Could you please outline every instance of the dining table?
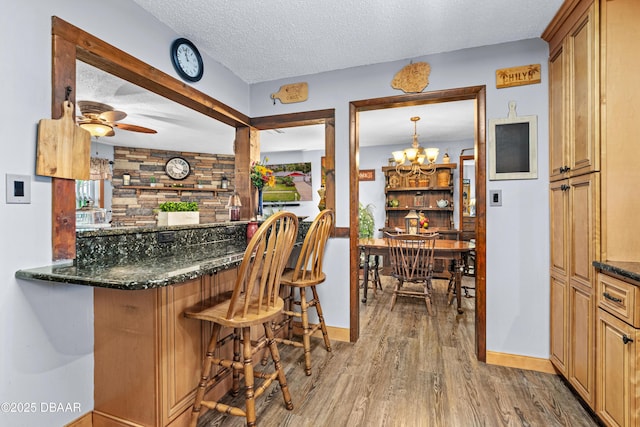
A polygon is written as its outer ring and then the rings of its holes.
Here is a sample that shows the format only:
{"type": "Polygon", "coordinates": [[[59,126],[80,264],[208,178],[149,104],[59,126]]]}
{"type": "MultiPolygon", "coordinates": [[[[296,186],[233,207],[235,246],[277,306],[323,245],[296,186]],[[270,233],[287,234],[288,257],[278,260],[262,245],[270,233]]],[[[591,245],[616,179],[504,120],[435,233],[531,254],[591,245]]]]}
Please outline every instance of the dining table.
{"type": "MultiPolygon", "coordinates": [[[[461,290],[462,278],[464,270],[466,255],[475,249],[475,243],[469,241],[442,239],[435,240],[434,258],[448,260],[452,260],[454,264],[453,272],[454,278],[454,286],[448,289],[448,302],[451,303],[455,294],[458,313],[462,313],[461,300],[461,290]]],[[[364,290],[362,302],[366,304],[367,298],[369,271],[369,262],[370,256],[383,256],[388,254],[388,244],[386,238],[360,238],[358,244],[360,253],[364,255],[363,264],[363,268],[364,282],[363,286],[364,290]]]]}

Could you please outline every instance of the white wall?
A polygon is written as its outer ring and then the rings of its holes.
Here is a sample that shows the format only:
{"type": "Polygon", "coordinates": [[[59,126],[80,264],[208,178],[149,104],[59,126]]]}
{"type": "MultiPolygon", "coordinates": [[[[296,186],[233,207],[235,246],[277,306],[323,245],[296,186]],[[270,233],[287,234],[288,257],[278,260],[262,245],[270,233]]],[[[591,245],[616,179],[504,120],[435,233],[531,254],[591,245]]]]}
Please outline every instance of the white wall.
{"type": "MultiPolygon", "coordinates": [[[[320,109],[336,108],[336,186],[337,226],[349,227],[348,199],[349,195],[349,102],[359,100],[404,94],[391,88],[390,82],[395,73],[411,61],[427,61],[431,65],[430,83],[425,91],[480,85],[487,85],[487,119],[507,117],[509,101],[516,100],[518,115],[538,115],[538,180],[494,181],[487,183],[487,190],[502,189],[503,207],[487,207],[487,350],[544,358],[549,356],[549,300],[548,267],[549,240],[548,225],[548,87],[546,83],[548,46],[541,38],[409,59],[401,61],[354,68],[251,85],[250,116],[262,116],[320,109]],[[497,90],[495,86],[495,73],[497,69],[529,64],[541,64],[542,83],[497,90]],[[309,84],[309,99],[303,103],[274,105],[270,96],[280,85],[304,81],[309,84]]],[[[348,300],[348,274],[322,288],[335,300],[348,300]]],[[[348,261],[348,247],[343,244],[343,249],[329,252],[326,259],[327,265],[343,267],[348,261]]],[[[348,326],[348,317],[339,319],[326,319],[333,326],[348,326]]]]}
{"type": "MultiPolygon", "coordinates": [[[[79,286],[18,281],[14,277],[15,270],[49,264],[51,260],[51,179],[34,176],[37,121],[50,116],[51,72],[51,15],[56,15],[174,76],[168,53],[171,41],[178,36],[128,0],[93,2],[74,0],[34,0],[13,3],[0,16],[0,42],[5,60],[0,62],[4,99],[0,132],[0,175],[3,188],[6,173],[31,175],[32,204],[10,205],[0,200],[0,233],[2,237],[0,263],[0,371],[2,376],[0,402],[35,402],[38,411],[32,414],[0,412],[0,425],[21,426],[61,426],[93,408],[93,314],[91,289],[79,286]],[[79,403],[81,412],[42,412],[42,403],[79,403]]],[[[547,123],[546,44],[539,39],[418,58],[431,64],[430,90],[487,84],[487,118],[506,117],[508,100],[517,100],[519,115],[538,114],[539,179],[526,181],[498,181],[488,183],[488,189],[501,188],[504,199],[503,207],[487,209],[487,346],[489,350],[548,358],[548,280],[547,123]],[[495,69],[533,63],[542,63],[543,84],[495,90],[495,69]]],[[[338,226],[348,227],[348,101],[401,94],[390,87],[392,76],[410,61],[394,62],[254,85],[250,88],[213,59],[205,58],[205,77],[193,86],[251,117],[328,108],[336,108],[336,194],[338,226]],[[309,100],[303,104],[274,104],[270,96],[280,85],[304,80],[309,83],[309,100]]],[[[322,300],[334,303],[329,324],[348,328],[348,240],[336,239],[330,243],[327,260],[327,283],[322,300]]]]}
{"type": "MultiPolygon", "coordinates": [[[[31,403],[36,405],[36,413],[10,413],[0,410],[0,426],[61,426],[93,409],[93,292],[89,287],[19,281],[14,278],[15,270],[51,264],[51,182],[49,178],[35,176],[36,141],[37,123],[41,118],[51,118],[51,16],[55,15],[175,77],[168,51],[171,43],[178,36],[129,0],[114,0],[105,2],[70,0],[29,0],[4,4],[0,16],[0,46],[5,58],[0,64],[4,97],[0,130],[0,183],[2,190],[0,204],[0,340],[2,347],[0,354],[0,402],[31,403]],[[32,204],[19,205],[4,203],[5,173],[31,175],[32,204]],[[48,402],[79,404],[80,412],[52,412],[48,410],[48,402]]],[[[248,112],[249,86],[211,59],[205,57],[205,75],[195,87],[240,111],[248,112]]]]}

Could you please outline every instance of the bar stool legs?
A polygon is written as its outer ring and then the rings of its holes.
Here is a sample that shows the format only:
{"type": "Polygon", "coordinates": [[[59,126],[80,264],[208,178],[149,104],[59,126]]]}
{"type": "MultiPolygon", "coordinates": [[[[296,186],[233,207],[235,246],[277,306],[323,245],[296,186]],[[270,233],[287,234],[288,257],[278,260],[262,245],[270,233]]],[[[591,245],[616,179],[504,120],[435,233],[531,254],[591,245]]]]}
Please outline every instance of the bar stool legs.
{"type": "Polygon", "coordinates": [[[202,407],[228,413],[235,416],[242,416],[246,418],[247,426],[256,426],[256,418],[255,399],[259,396],[269,387],[273,380],[277,378],[283,395],[285,406],[289,411],[293,409],[292,399],[288,387],[273,332],[269,324],[265,324],[266,345],[273,361],[275,370],[273,374],[268,374],[255,372],[253,368],[253,357],[254,352],[251,340],[250,326],[235,330],[236,334],[234,338],[234,361],[219,359],[214,357],[221,326],[214,323],[211,338],[202,366],[202,374],[198,386],[192,412],[190,427],[196,427],[202,407]],[[240,388],[240,374],[244,375],[245,387],[245,410],[218,402],[203,400],[206,391],[206,387],[211,377],[211,369],[214,364],[220,366],[232,369],[233,383],[231,395],[238,396],[240,388]],[[257,389],[254,380],[255,376],[265,380],[257,389]],[[242,352],[242,361],[239,352],[241,346],[242,352]],[[242,342],[240,346],[240,335],[242,342]]]}
{"type": "Polygon", "coordinates": [[[285,310],[283,311],[285,318],[275,328],[276,332],[283,327],[287,327],[287,339],[281,338],[275,338],[276,342],[297,347],[301,347],[304,349],[305,365],[305,375],[311,375],[311,336],[319,329],[321,330],[325,346],[328,352],[332,351],[330,341],[317,291],[315,286],[309,286],[312,292],[312,299],[308,300],[306,287],[289,286],[289,293],[285,299],[285,310]],[[303,331],[302,338],[302,342],[297,341],[293,341],[293,320],[296,318],[300,319],[303,331]],[[308,312],[310,308],[315,308],[318,318],[318,323],[310,325],[308,312]],[[295,294],[296,287],[299,291],[300,298],[296,301],[295,294]],[[300,313],[294,310],[295,305],[300,305],[300,313]]]}

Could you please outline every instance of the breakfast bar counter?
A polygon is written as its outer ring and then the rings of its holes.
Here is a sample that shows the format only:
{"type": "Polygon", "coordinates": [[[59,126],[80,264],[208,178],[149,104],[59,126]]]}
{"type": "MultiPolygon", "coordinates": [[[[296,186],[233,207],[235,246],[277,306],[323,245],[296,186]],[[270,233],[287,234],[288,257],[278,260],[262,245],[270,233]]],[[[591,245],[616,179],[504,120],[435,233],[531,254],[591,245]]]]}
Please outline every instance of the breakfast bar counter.
{"type": "MultiPolygon", "coordinates": [[[[219,298],[230,293],[233,288],[246,246],[247,221],[184,226],[113,229],[78,232],[76,236],[76,260],[17,271],[15,277],[29,281],[45,281],[68,285],[93,286],[94,360],[94,408],[92,413],[93,427],[120,426],[188,427],[202,360],[210,335],[210,326],[198,320],[184,317],[185,310],[204,301],[219,298]]],[[[227,370],[219,369],[214,372],[206,397],[215,399],[223,395],[231,388],[232,378],[227,370]]],[[[227,330],[225,342],[215,353],[233,358],[233,330],[227,330]]],[[[298,242],[302,242],[309,223],[299,224],[298,242]]]]}
{"type": "Polygon", "coordinates": [[[139,290],[162,287],[175,284],[179,284],[198,277],[235,267],[242,261],[244,250],[227,253],[221,256],[212,256],[205,251],[199,251],[185,254],[111,265],[96,264],[79,267],[72,262],[68,262],[30,269],[20,270],[14,275],[18,278],[28,280],[35,280],[127,290],[139,290]]]}

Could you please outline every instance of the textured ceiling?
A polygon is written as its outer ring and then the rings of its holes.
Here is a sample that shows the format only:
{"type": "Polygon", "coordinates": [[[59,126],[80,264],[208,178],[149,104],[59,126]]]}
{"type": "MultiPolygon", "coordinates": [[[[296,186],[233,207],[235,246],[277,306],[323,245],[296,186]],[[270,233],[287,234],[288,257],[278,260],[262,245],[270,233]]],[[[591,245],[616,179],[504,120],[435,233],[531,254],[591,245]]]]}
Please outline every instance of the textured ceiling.
{"type": "MultiPolygon", "coordinates": [[[[562,3],[562,0],[311,0],[270,0],[266,1],[232,0],[133,0],[181,36],[191,39],[201,51],[225,66],[247,83],[253,83],[389,61],[408,59],[434,53],[539,37],[562,3]]],[[[122,122],[155,128],[159,134],[152,135],[116,130],[116,136],[100,139],[107,144],[200,152],[232,153],[234,129],[84,64],[78,64],[77,99],[103,102],[129,114],[122,122]]],[[[408,144],[413,129],[408,117],[421,116],[418,131],[421,143],[473,139],[474,126],[471,101],[371,111],[361,114],[360,141],[362,146],[408,144]]],[[[322,126],[308,126],[300,128],[287,128],[281,133],[270,131],[262,132],[261,141],[263,151],[287,151],[324,149],[324,135],[322,126]]]]}
{"type": "Polygon", "coordinates": [[[562,3],[562,0],[319,0],[312,1],[272,0],[265,1],[244,0],[133,0],[180,35],[193,41],[201,50],[228,68],[247,83],[253,83],[377,63],[413,58],[429,54],[539,37],[562,3]]]}

